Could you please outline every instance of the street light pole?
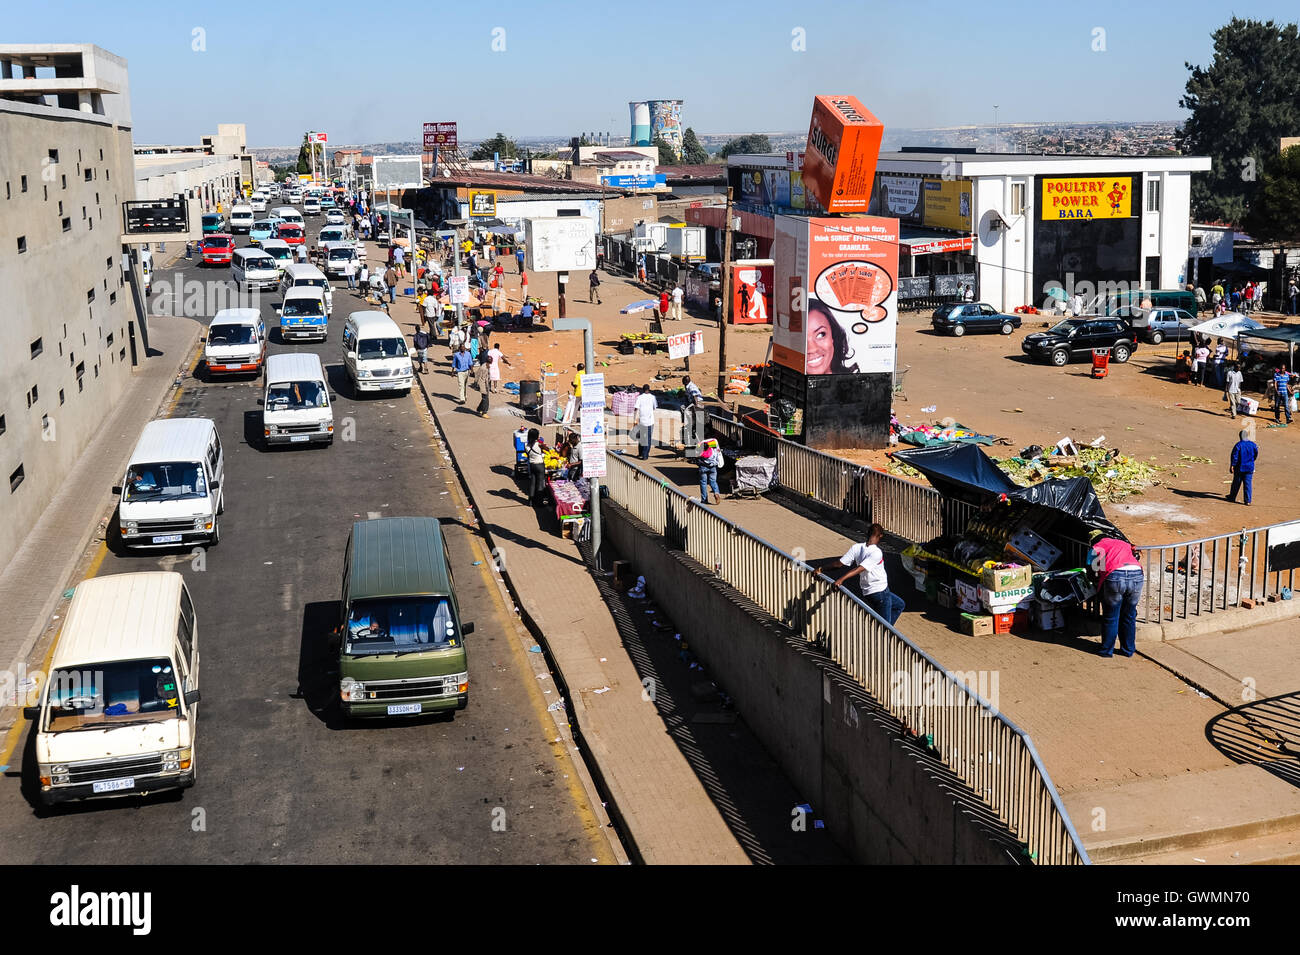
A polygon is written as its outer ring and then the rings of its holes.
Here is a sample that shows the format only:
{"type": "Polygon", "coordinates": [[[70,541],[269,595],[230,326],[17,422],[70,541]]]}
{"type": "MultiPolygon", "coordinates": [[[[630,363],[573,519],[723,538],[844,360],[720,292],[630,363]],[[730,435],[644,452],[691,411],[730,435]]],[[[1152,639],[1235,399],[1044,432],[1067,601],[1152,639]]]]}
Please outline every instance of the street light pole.
{"type": "Polygon", "coordinates": [[[721,304],[720,315],[719,343],[718,392],[719,401],[725,401],[727,375],[726,354],[727,329],[729,314],[731,310],[730,271],[732,249],[732,217],[733,209],[732,200],[733,196],[732,189],[728,186],[724,220],[724,244],[722,270],[720,285],[721,304]]]}

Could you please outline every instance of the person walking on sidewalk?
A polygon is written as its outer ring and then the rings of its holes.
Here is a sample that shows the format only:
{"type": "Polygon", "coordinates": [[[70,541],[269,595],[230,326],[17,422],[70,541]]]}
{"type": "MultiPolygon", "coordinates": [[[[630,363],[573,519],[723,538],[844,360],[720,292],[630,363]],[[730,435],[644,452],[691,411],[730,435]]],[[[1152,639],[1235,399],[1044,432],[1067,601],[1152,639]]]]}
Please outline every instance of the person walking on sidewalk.
{"type": "Polygon", "coordinates": [[[598,290],[600,283],[596,270],[592,270],[589,274],[589,303],[597,304],[601,304],[598,290]]]}
{"type": "Polygon", "coordinates": [[[544,496],[546,488],[545,456],[546,446],[542,440],[538,429],[532,427],[528,432],[526,442],[526,451],[528,463],[529,479],[528,494],[529,502],[534,506],[540,506],[544,501],[544,496]]]}
{"type": "Polygon", "coordinates": [[[522,275],[524,267],[524,262],[525,254],[523,248],[517,247],[515,251],[515,256],[517,263],[518,272],[522,275]]]}
{"type": "Polygon", "coordinates": [[[474,375],[476,386],[482,395],[476,410],[479,415],[485,418],[489,417],[488,413],[490,400],[491,378],[491,364],[488,353],[485,351],[480,354],[474,369],[474,375]]]}
{"type": "Polygon", "coordinates": [[[463,340],[452,356],[452,371],[456,375],[458,383],[458,403],[462,405],[466,404],[466,393],[469,376],[473,365],[471,355],[463,340]]]}
{"type": "Polygon", "coordinates": [[[1278,365],[1268,387],[1272,392],[1275,423],[1280,423],[1282,413],[1285,412],[1288,425],[1292,423],[1292,414],[1290,408],[1290,383],[1291,375],[1285,366],[1278,365]]]}
{"type": "Polygon", "coordinates": [[[1249,506],[1252,502],[1253,479],[1258,455],[1258,445],[1250,439],[1249,429],[1244,429],[1239,432],[1239,440],[1232,448],[1230,459],[1230,470],[1232,474],[1232,484],[1227,499],[1235,504],[1239,489],[1244,491],[1244,503],[1249,506]]]}
{"type": "Polygon", "coordinates": [[[520,275],[521,289],[521,299],[525,302],[527,302],[528,296],[528,275],[521,269],[520,275]]]}
{"type": "Polygon", "coordinates": [[[675,285],[672,291],[672,307],[671,305],[672,317],[675,320],[682,320],[682,309],[684,292],[681,285],[675,285]]]}
{"type": "Polygon", "coordinates": [[[395,303],[396,288],[400,278],[399,274],[391,264],[385,272],[383,278],[389,297],[389,303],[395,303]]]}
{"type": "Polygon", "coordinates": [[[1224,396],[1229,405],[1230,416],[1235,420],[1240,402],[1243,377],[1237,362],[1230,362],[1225,377],[1225,387],[1224,396]]]}
{"type": "Polygon", "coordinates": [[[357,280],[358,262],[357,257],[353,256],[345,261],[344,268],[344,274],[347,281],[349,290],[355,291],[357,287],[357,280]]]}
{"type": "Polygon", "coordinates": [[[427,351],[430,343],[430,337],[423,325],[419,325],[413,336],[413,342],[418,360],[418,374],[426,374],[427,351]]]}
{"type": "Polygon", "coordinates": [[[657,407],[657,401],[651,392],[648,384],[644,384],[639,395],[635,401],[634,408],[637,418],[637,428],[639,432],[639,459],[648,461],[653,440],[653,429],[657,407]]]}
{"type": "Polygon", "coordinates": [[[865,541],[853,545],[839,560],[840,565],[850,568],[834,581],[834,586],[839,587],[852,577],[861,575],[861,586],[864,602],[892,627],[905,608],[903,599],[890,591],[883,553],[879,545],[884,535],[884,528],[879,523],[872,523],[865,541]]]}
{"type": "Polygon", "coordinates": [[[658,308],[658,316],[661,320],[669,318],[669,313],[670,297],[668,291],[665,289],[660,292],[658,308]]]}
{"type": "Polygon", "coordinates": [[[716,439],[707,438],[698,445],[697,463],[699,470],[700,496],[700,503],[707,503],[709,499],[709,492],[712,491],[714,505],[721,504],[721,499],[717,481],[718,467],[721,460],[721,453],[716,439]]]}
{"type": "Polygon", "coordinates": [[[508,366],[511,364],[501,351],[499,342],[494,344],[485,354],[489,363],[489,378],[490,390],[494,393],[500,393],[501,367],[503,363],[508,366]]]}
{"type": "Polygon", "coordinates": [[[442,311],[441,302],[436,294],[430,293],[425,296],[423,304],[423,320],[428,326],[432,336],[436,339],[441,334],[440,319],[442,311]]]}
{"type": "Polygon", "coordinates": [[[1103,606],[1103,638],[1099,656],[1111,658],[1118,638],[1120,653],[1131,658],[1135,652],[1137,610],[1144,582],[1140,556],[1134,546],[1126,540],[1108,536],[1102,530],[1093,530],[1090,535],[1089,565],[1095,575],[1103,606]]]}

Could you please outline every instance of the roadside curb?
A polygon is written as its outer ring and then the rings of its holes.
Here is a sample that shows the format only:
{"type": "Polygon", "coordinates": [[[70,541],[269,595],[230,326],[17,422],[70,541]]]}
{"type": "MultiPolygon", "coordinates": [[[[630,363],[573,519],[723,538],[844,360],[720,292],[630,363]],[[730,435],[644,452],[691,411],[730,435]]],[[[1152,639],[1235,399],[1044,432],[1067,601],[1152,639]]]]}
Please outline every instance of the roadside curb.
{"type": "MultiPolygon", "coordinates": [[[[614,829],[617,838],[607,838],[611,850],[621,864],[644,861],[592,748],[586,740],[576,717],[572,692],[541,627],[535,622],[507,570],[502,566],[498,585],[510,599],[518,614],[520,624],[541,649],[543,658],[565,703],[563,712],[565,727],[557,714],[551,714],[562,733],[567,727],[581,759],[574,762],[583,772],[583,782],[590,798],[600,804],[614,829]]],[[[475,499],[436,411],[422,376],[415,375],[425,404],[452,465],[460,493],[472,504],[482,538],[494,552],[498,545],[485,520],[479,502],[475,499]]]]}

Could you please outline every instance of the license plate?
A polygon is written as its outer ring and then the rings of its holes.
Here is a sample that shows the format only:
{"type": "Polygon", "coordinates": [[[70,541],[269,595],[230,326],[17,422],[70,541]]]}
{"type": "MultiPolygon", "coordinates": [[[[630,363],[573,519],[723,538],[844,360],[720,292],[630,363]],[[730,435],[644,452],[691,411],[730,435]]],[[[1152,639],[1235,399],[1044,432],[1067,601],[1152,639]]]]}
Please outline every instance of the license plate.
{"type": "Polygon", "coordinates": [[[152,536],[152,543],[157,544],[181,542],[183,536],[179,534],[172,535],[152,536]]]}
{"type": "Polygon", "coordinates": [[[419,703],[406,703],[404,704],[392,704],[387,707],[387,715],[404,715],[421,713],[423,706],[419,703]]]}
{"type": "Polygon", "coordinates": [[[394,389],[399,387],[401,383],[397,382],[393,382],[382,382],[380,386],[383,389],[394,389]]]}
{"type": "Polygon", "coordinates": [[[310,436],[306,435],[296,435],[290,437],[290,443],[302,443],[310,441],[310,436]]]}
{"type": "Polygon", "coordinates": [[[223,367],[227,370],[236,371],[241,370],[244,366],[241,364],[228,364],[223,367]]]}
{"type": "Polygon", "coordinates": [[[95,794],[129,790],[134,788],[134,778],[124,778],[121,779],[97,781],[92,784],[92,790],[95,794]]]}

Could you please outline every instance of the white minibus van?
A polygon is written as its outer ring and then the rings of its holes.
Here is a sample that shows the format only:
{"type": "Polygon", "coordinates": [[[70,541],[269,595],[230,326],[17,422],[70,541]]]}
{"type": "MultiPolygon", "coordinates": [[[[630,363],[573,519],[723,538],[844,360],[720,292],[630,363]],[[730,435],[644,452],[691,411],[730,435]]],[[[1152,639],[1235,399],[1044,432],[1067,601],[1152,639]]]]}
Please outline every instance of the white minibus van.
{"type": "Polygon", "coordinates": [[[245,290],[274,288],[279,284],[280,270],[275,259],[263,249],[251,247],[241,247],[236,249],[232,257],[232,275],[238,290],[245,290]]]}
{"type": "Polygon", "coordinates": [[[47,805],[87,799],[132,796],[193,786],[196,780],[195,744],[199,690],[199,646],[197,620],[193,603],[180,573],[156,571],[105,576],[85,580],[75,588],[51,662],[52,668],[37,705],[24,708],[24,716],[35,722],[34,743],[40,799],[47,805]]]}
{"type": "Polygon", "coordinates": [[[399,328],[387,314],[381,311],[370,310],[350,313],[345,324],[342,343],[345,367],[356,394],[371,391],[396,391],[409,392],[412,385],[412,365],[405,341],[399,328]]]}
{"type": "Polygon", "coordinates": [[[230,229],[232,233],[248,233],[255,219],[254,211],[251,205],[245,204],[237,204],[231,209],[230,218],[230,229]]]}
{"type": "Polygon", "coordinates": [[[327,308],[332,310],[332,288],[325,274],[315,265],[308,263],[295,263],[287,264],[284,270],[280,285],[282,291],[300,287],[315,287],[321,289],[325,296],[327,308]]]}
{"type": "Polygon", "coordinates": [[[224,510],[224,455],[214,422],[206,418],[169,418],[147,423],[133,452],[121,485],[112,489],[120,498],[118,510],[120,542],[127,547],[177,547],[198,542],[214,545],[220,541],[219,516],[224,510]]]}
{"type": "Polygon", "coordinates": [[[266,445],[319,443],[329,445],[333,438],[333,419],[331,398],[325,373],[319,357],[314,352],[276,353],[269,357],[266,365],[264,394],[261,403],[263,407],[263,437],[266,445]]]}

